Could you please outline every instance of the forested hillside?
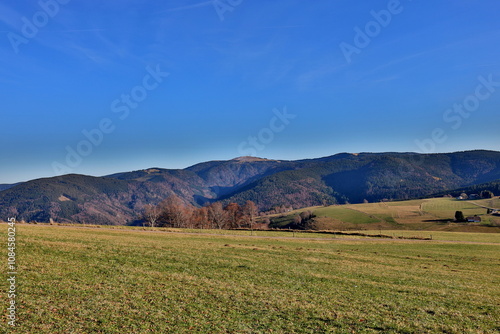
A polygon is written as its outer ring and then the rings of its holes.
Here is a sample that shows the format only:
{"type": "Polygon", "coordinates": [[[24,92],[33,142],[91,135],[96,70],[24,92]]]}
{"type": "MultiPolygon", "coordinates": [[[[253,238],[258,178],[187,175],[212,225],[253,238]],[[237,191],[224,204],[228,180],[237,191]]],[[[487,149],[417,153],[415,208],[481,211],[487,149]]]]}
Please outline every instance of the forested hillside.
{"type": "Polygon", "coordinates": [[[69,175],[26,182],[0,192],[0,215],[5,216],[15,216],[25,220],[48,221],[52,218],[57,221],[82,223],[87,222],[105,224],[127,224],[139,219],[146,204],[155,205],[175,194],[184,204],[199,207],[219,201],[224,205],[234,202],[242,206],[248,201],[255,202],[259,210],[267,211],[276,207],[292,207],[297,208],[317,205],[385,201],[416,198],[451,192],[489,190],[499,196],[500,162],[500,152],[490,151],[469,151],[442,154],[390,153],[366,153],[354,154],[344,153],[324,158],[294,161],[284,161],[245,157],[224,161],[214,161],[203,163],[181,170],[155,168],[100,177],[69,175]]]}

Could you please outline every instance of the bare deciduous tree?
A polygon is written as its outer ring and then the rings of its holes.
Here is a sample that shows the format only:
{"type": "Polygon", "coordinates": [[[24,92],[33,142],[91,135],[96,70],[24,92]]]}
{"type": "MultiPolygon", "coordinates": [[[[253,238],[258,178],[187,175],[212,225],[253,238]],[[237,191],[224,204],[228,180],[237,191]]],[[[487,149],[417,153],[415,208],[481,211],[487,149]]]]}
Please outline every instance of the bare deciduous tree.
{"type": "Polygon", "coordinates": [[[148,223],[150,227],[155,227],[156,224],[160,217],[161,213],[161,212],[160,208],[156,205],[147,204],[144,208],[143,216],[144,218],[148,223]]]}
{"type": "Polygon", "coordinates": [[[193,210],[192,219],[194,227],[194,228],[205,229],[206,229],[210,228],[208,216],[208,209],[207,207],[203,207],[198,209],[193,210]]]}
{"type": "Polygon", "coordinates": [[[228,219],[228,223],[230,228],[241,228],[242,221],[243,215],[242,208],[236,203],[229,203],[224,209],[227,213],[228,219]]]}
{"type": "Polygon", "coordinates": [[[185,206],[181,199],[177,195],[173,195],[162,201],[159,205],[161,212],[160,221],[163,226],[168,226],[176,228],[182,227],[185,222],[186,216],[184,208],[185,206]]]}
{"type": "Polygon", "coordinates": [[[229,220],[228,217],[227,213],[223,208],[221,203],[219,201],[208,206],[208,218],[214,228],[221,229],[226,228],[229,220]]]}
{"type": "Polygon", "coordinates": [[[256,205],[253,201],[247,201],[243,207],[243,213],[246,218],[251,229],[253,229],[254,223],[254,219],[258,214],[258,209],[256,205]]]}

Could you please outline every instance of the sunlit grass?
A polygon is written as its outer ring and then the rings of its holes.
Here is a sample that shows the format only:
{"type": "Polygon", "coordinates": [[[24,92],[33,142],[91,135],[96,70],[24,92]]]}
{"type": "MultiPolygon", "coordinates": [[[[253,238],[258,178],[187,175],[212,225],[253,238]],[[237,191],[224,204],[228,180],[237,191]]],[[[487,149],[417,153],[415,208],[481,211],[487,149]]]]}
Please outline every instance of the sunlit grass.
{"type": "MultiPolygon", "coordinates": [[[[457,232],[435,231],[416,231],[394,230],[383,230],[382,233],[386,235],[391,236],[395,238],[401,237],[410,238],[414,237],[421,238],[431,238],[435,241],[452,241],[465,242],[488,243],[500,243],[500,233],[479,233],[457,232]]],[[[374,231],[359,231],[365,234],[379,234],[378,230],[374,231]]]]}
{"type": "Polygon", "coordinates": [[[330,217],[334,217],[339,220],[349,222],[356,224],[366,224],[377,223],[381,221],[374,217],[362,212],[357,211],[345,206],[329,206],[331,207],[320,208],[315,210],[314,214],[319,217],[323,216],[330,217]]]}
{"type": "Polygon", "coordinates": [[[293,216],[301,211],[312,210],[316,215],[316,228],[328,230],[397,230],[446,231],[500,233],[500,217],[487,214],[487,209],[478,205],[494,208],[500,207],[500,199],[488,199],[469,201],[441,197],[437,198],[403,201],[353,204],[337,206],[305,208],[289,214],[289,221],[293,220],[293,216]],[[475,224],[463,223],[455,224],[455,211],[462,211],[465,216],[480,215],[482,223],[475,224]]]}
{"type": "Polygon", "coordinates": [[[486,209],[477,206],[467,201],[458,200],[454,199],[443,198],[441,199],[434,199],[425,201],[422,206],[423,210],[430,213],[435,216],[441,218],[447,218],[451,220],[454,219],[454,215],[455,211],[462,211],[465,216],[477,215],[481,215],[486,213],[486,209]]]}
{"type": "Polygon", "coordinates": [[[20,225],[18,229],[18,303],[18,327],[12,333],[356,333],[492,333],[499,329],[498,291],[500,268],[499,245],[387,240],[319,240],[264,238],[259,237],[169,233],[45,226],[20,225]]]}

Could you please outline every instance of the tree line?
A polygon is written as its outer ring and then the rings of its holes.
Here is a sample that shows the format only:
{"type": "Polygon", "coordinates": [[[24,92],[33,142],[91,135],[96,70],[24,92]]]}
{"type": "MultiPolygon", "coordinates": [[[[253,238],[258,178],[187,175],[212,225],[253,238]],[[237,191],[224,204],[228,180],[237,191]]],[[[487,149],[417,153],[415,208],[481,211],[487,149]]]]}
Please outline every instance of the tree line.
{"type": "Polygon", "coordinates": [[[230,203],[224,206],[221,202],[217,202],[198,208],[185,203],[177,195],[172,195],[158,204],[154,205],[149,204],[144,207],[142,216],[141,218],[151,227],[166,227],[181,228],[204,229],[220,229],[243,228],[254,228],[255,220],[259,213],[257,205],[252,201],[248,201],[242,206],[236,203],[230,203]]]}

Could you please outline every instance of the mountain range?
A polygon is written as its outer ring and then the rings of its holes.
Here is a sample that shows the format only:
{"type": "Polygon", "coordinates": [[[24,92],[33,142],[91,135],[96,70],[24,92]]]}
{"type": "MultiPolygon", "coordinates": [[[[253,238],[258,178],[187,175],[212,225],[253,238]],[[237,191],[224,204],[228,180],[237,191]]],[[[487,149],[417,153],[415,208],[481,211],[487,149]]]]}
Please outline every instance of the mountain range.
{"type": "Polygon", "coordinates": [[[34,180],[14,185],[1,185],[0,190],[0,219],[15,216],[19,220],[46,222],[52,219],[58,222],[124,225],[137,221],[145,204],[156,204],[168,197],[175,194],[187,204],[201,206],[215,201],[244,203],[248,200],[254,201],[262,211],[278,206],[292,206],[296,208],[318,205],[370,202],[385,200],[399,200],[426,197],[436,194],[454,193],[461,189],[492,190],[497,195],[500,182],[500,152],[476,150],[463,152],[428,154],[406,153],[342,153],[323,158],[291,161],[266,159],[251,157],[242,157],[227,161],[213,161],[201,163],[184,169],[170,169],[154,168],[99,177],[73,174],[34,180]]]}

